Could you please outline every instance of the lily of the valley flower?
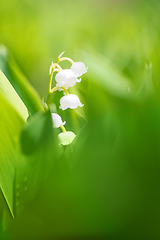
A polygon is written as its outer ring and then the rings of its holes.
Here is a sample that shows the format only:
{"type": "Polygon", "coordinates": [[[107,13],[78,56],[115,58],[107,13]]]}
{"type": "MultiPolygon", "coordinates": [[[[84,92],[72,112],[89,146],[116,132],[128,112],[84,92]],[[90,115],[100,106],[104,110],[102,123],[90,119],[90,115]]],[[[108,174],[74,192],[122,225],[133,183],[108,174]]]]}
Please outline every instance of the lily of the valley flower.
{"type": "Polygon", "coordinates": [[[77,95],[73,94],[69,94],[64,96],[60,99],[60,106],[59,108],[63,110],[66,110],[68,108],[74,109],[78,107],[79,105],[79,107],[83,107],[85,105],[81,103],[77,95]]]}
{"type": "MultiPolygon", "coordinates": [[[[61,56],[65,53],[64,52],[60,54],[56,63],[52,62],[49,71],[49,83],[48,90],[47,105],[46,107],[44,103],[44,108],[47,109],[50,107],[51,97],[54,92],[58,90],[60,91],[64,91],[65,95],[60,100],[60,104],[59,108],[63,110],[65,110],[69,108],[72,109],[76,109],[77,107],[81,107],[85,106],[80,102],[80,100],[77,95],[73,94],[69,94],[68,90],[67,89],[74,86],[76,83],[81,81],[80,76],[87,72],[87,68],[83,62],[75,62],[71,59],[67,57],[63,57],[61,56]],[[69,69],[62,69],[59,63],[65,60],[69,61],[72,65],[69,69]],[[52,88],[52,81],[54,73],[54,72],[58,72],[55,76],[55,78],[56,86],[52,88]]],[[[60,127],[62,131],[58,136],[58,138],[59,144],[64,145],[69,145],[74,139],[76,135],[72,132],[70,131],[66,131],[66,129],[64,126],[66,122],[62,122],[62,118],[56,113],[52,113],[52,116],[53,128],[58,128],[60,127]]]]}
{"type": "Polygon", "coordinates": [[[82,62],[76,62],[71,66],[70,70],[71,69],[76,76],[76,77],[80,77],[82,75],[87,72],[87,69],[84,63],[82,62]]]}
{"type": "Polygon", "coordinates": [[[63,145],[68,145],[73,141],[76,136],[73,132],[69,131],[65,131],[67,132],[63,132],[58,135],[58,139],[60,144],[63,145]]]}
{"type": "Polygon", "coordinates": [[[53,128],[59,128],[61,126],[65,125],[66,122],[64,121],[63,123],[61,118],[58,114],[54,113],[51,113],[53,124],[53,128]]]}
{"type": "Polygon", "coordinates": [[[65,69],[57,73],[55,77],[55,81],[57,82],[56,86],[59,87],[63,87],[67,89],[70,87],[72,87],[77,83],[75,82],[80,82],[81,80],[82,79],[77,79],[77,77],[72,70],[68,69],[65,69]]]}

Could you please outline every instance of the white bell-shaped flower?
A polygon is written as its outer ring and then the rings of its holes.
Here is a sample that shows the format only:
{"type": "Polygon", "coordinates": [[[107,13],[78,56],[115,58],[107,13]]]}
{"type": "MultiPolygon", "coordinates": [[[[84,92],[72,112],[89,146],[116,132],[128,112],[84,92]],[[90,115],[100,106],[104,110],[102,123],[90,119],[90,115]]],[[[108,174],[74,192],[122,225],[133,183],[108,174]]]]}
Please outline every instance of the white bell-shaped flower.
{"type": "Polygon", "coordinates": [[[69,94],[64,96],[60,99],[60,106],[59,108],[63,110],[66,110],[68,108],[74,109],[78,107],[79,105],[79,107],[83,107],[85,105],[81,103],[77,95],[73,94],[69,94]]]}
{"type": "Polygon", "coordinates": [[[55,77],[55,81],[57,82],[56,86],[61,87],[63,87],[67,89],[70,87],[72,87],[77,83],[75,82],[80,82],[81,80],[82,79],[77,79],[76,75],[74,74],[72,70],[69,69],[65,69],[57,73],[55,77]]]}
{"type": "Polygon", "coordinates": [[[59,143],[63,145],[67,145],[71,144],[74,139],[76,136],[73,132],[69,131],[65,131],[67,132],[63,132],[58,135],[58,139],[59,143]]]}
{"type": "Polygon", "coordinates": [[[53,124],[53,128],[58,128],[63,125],[65,125],[66,122],[64,121],[63,123],[61,118],[58,114],[54,113],[51,113],[53,124]]]}
{"type": "Polygon", "coordinates": [[[87,69],[84,63],[82,62],[76,62],[71,66],[70,70],[71,69],[76,76],[77,77],[79,77],[83,74],[87,72],[87,69]]]}

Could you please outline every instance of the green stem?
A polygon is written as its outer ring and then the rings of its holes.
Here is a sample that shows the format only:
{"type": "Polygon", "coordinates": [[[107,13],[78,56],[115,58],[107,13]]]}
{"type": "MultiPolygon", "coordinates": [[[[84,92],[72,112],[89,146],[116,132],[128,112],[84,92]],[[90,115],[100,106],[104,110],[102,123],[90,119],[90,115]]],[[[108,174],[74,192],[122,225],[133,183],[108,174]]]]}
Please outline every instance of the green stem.
{"type": "Polygon", "coordinates": [[[49,81],[48,90],[47,103],[48,107],[49,106],[51,99],[52,94],[51,91],[52,79],[54,70],[53,68],[49,77],[49,81]]]}
{"type": "MultiPolygon", "coordinates": [[[[65,92],[67,96],[69,94],[66,88],[62,87],[55,87],[51,89],[52,85],[53,72],[54,73],[55,71],[59,71],[58,72],[62,70],[62,69],[59,65],[58,63],[61,61],[67,60],[71,62],[73,64],[74,62],[69,58],[61,57],[63,58],[58,57],[58,59],[57,63],[51,64],[52,69],[50,74],[49,75],[49,81],[48,90],[47,103],[48,107],[49,107],[51,100],[51,99],[53,92],[58,91],[56,90],[63,89],[65,92]],[[56,69],[54,68],[57,67],[56,69]]],[[[63,53],[60,55],[61,56],[63,53]]]]}
{"type": "Polygon", "coordinates": [[[67,57],[62,57],[58,59],[57,63],[59,63],[59,62],[67,60],[67,61],[71,62],[72,66],[74,63],[75,62],[71,59],[67,57]]]}
{"type": "Polygon", "coordinates": [[[49,79],[48,91],[47,102],[48,107],[49,106],[51,99],[52,93],[54,92],[51,91],[52,83],[53,74],[55,71],[59,71],[58,72],[62,70],[62,69],[59,65],[58,63],[53,63],[55,64],[51,65],[52,67],[51,74],[50,72],[49,79]],[[57,67],[57,69],[54,68],[57,67]]]}
{"type": "Polygon", "coordinates": [[[56,91],[60,89],[63,89],[67,96],[69,93],[66,88],[62,87],[57,87],[59,86],[55,87],[52,89],[50,91],[51,94],[56,91]]]}
{"type": "Polygon", "coordinates": [[[66,132],[66,130],[64,126],[62,124],[60,127],[62,131],[62,132],[66,132]]]}
{"type": "Polygon", "coordinates": [[[49,107],[51,100],[52,94],[50,93],[48,93],[47,100],[47,102],[46,102],[48,106],[49,107]]]}

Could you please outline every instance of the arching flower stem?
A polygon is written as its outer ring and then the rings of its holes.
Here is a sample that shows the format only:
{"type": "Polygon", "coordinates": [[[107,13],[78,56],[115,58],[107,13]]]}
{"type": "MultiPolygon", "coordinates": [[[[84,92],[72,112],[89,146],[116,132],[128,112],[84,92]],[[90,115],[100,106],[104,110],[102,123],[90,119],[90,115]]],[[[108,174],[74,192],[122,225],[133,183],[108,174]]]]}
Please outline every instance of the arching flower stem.
{"type": "Polygon", "coordinates": [[[53,73],[57,71],[58,72],[59,72],[63,69],[58,65],[60,64],[54,63],[53,65],[53,61],[50,68],[49,77],[49,83],[48,94],[50,92],[52,83],[53,73]],[[58,68],[55,68],[56,67],[58,68]]]}
{"type": "Polygon", "coordinates": [[[57,87],[59,86],[52,88],[50,92],[51,94],[56,91],[62,89],[63,89],[67,96],[69,93],[66,88],[62,87],[57,87]]]}
{"type": "Polygon", "coordinates": [[[49,75],[53,75],[54,69],[55,71],[55,67],[57,67],[58,71],[61,71],[62,69],[58,63],[58,60],[57,63],[53,63],[52,61],[50,68],[50,72],[49,75]]]}
{"type": "Polygon", "coordinates": [[[52,94],[56,91],[62,89],[63,89],[66,95],[69,95],[69,93],[66,88],[62,87],[55,87],[50,90],[50,87],[49,90],[47,98],[47,103],[48,107],[51,99],[52,94]]]}
{"type": "Polygon", "coordinates": [[[66,130],[64,126],[62,124],[60,127],[62,131],[62,132],[66,132],[66,130]]]}
{"type": "Polygon", "coordinates": [[[57,62],[59,63],[60,62],[66,60],[70,62],[71,62],[72,66],[74,63],[75,62],[71,59],[67,57],[61,57],[63,58],[59,58],[57,62]]]}
{"type": "Polygon", "coordinates": [[[47,101],[47,105],[49,105],[51,98],[52,94],[51,89],[52,83],[53,73],[57,71],[58,72],[60,72],[62,69],[59,65],[58,63],[53,63],[52,61],[50,68],[49,75],[49,79],[48,92],[47,101]]]}
{"type": "Polygon", "coordinates": [[[67,57],[62,57],[62,55],[66,52],[64,51],[58,56],[58,60],[57,63],[61,62],[62,61],[66,60],[70,62],[71,62],[72,66],[74,63],[75,62],[71,59],[67,57]]]}

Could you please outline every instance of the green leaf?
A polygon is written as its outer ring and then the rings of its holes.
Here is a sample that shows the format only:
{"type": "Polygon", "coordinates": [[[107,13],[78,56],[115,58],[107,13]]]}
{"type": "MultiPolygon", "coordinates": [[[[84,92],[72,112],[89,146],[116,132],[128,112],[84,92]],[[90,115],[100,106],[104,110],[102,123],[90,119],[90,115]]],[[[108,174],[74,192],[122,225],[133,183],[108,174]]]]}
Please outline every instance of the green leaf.
{"type": "Polygon", "coordinates": [[[21,128],[28,116],[28,111],[26,107],[4,74],[0,70],[0,103],[1,101],[0,108],[0,124],[1,128],[0,141],[0,186],[1,190],[12,216],[14,216],[13,209],[13,186],[15,171],[16,153],[17,155],[16,148],[17,144],[19,135],[21,128]]]}
{"type": "MultiPolygon", "coordinates": [[[[21,128],[24,123],[25,119],[27,116],[27,112],[25,107],[20,101],[20,100],[15,93],[11,88],[7,90],[11,93],[6,98],[2,92],[2,88],[1,87],[0,96],[0,103],[1,101],[0,108],[0,124],[1,128],[0,141],[0,187],[2,191],[4,197],[12,216],[14,216],[13,209],[13,185],[15,173],[16,154],[18,153],[16,151],[18,139],[21,128]],[[15,103],[17,103],[17,106],[15,106],[15,103]],[[19,107],[20,109],[17,108],[19,107]]],[[[7,80],[4,78],[2,78],[2,74],[0,80],[7,80]]],[[[4,88],[8,85],[3,84],[4,88]]],[[[1,85],[3,81],[0,81],[1,85]]],[[[2,207],[1,205],[0,208],[2,207]]]]}
{"type": "MultiPolygon", "coordinates": [[[[0,93],[3,93],[7,99],[10,103],[12,105],[22,118],[26,120],[28,116],[28,111],[26,107],[18,95],[15,91],[14,89],[8,80],[2,72],[0,69],[0,93]]],[[[2,106],[2,103],[1,104],[2,106]]]]}
{"type": "Polygon", "coordinates": [[[10,52],[8,51],[6,47],[2,45],[1,47],[0,45],[0,63],[2,70],[8,78],[10,82],[22,100],[28,109],[28,111],[32,114],[33,114],[38,111],[42,111],[44,109],[43,108],[40,97],[36,91],[31,85],[21,71],[18,66],[10,52]]]}
{"type": "MultiPolygon", "coordinates": [[[[37,206],[38,202],[35,198],[40,192],[40,198],[42,199],[44,187],[45,189],[50,187],[51,183],[49,180],[49,176],[53,174],[55,163],[59,155],[60,146],[58,145],[57,134],[53,126],[51,114],[48,110],[48,112],[38,113],[32,117],[30,117],[27,123],[23,128],[20,140],[21,145],[21,149],[19,149],[19,153],[16,167],[15,190],[15,210],[17,217],[26,210],[26,208],[31,201],[33,209],[37,206]]],[[[38,210],[40,215],[41,211],[42,210],[38,210]]],[[[37,219],[38,222],[41,219],[37,219]]],[[[44,196],[45,199],[45,193],[44,196]]]]}
{"type": "Polygon", "coordinates": [[[28,122],[24,127],[20,137],[22,150],[24,154],[28,154],[26,155],[33,153],[39,147],[43,147],[44,142],[48,139],[53,130],[51,114],[48,110],[48,112],[40,112],[35,115],[33,116],[35,117],[30,117],[29,121],[28,122]]]}

